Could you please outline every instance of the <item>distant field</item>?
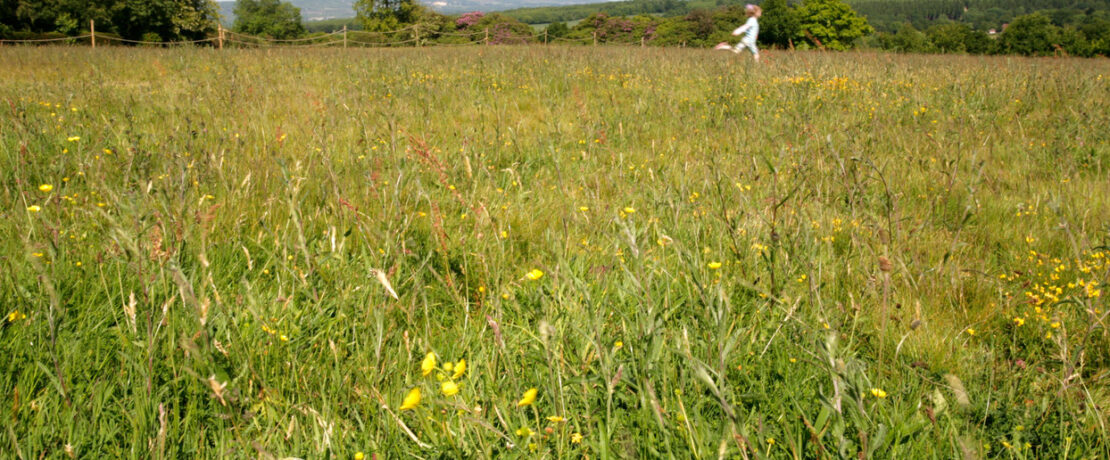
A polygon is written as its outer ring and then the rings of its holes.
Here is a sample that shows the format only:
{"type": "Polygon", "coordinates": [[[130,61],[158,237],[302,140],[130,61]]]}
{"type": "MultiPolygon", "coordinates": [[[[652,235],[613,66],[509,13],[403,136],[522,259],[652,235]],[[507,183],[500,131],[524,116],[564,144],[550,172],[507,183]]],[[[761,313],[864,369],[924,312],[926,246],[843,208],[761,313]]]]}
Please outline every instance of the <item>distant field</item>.
{"type": "Polygon", "coordinates": [[[1110,399],[1110,290],[1110,61],[769,51],[760,67],[744,55],[689,49],[574,47],[270,50],[24,48],[0,47],[0,375],[0,458],[371,458],[423,457],[712,458],[1105,458],[1110,455],[1106,412],[1110,399]]]}

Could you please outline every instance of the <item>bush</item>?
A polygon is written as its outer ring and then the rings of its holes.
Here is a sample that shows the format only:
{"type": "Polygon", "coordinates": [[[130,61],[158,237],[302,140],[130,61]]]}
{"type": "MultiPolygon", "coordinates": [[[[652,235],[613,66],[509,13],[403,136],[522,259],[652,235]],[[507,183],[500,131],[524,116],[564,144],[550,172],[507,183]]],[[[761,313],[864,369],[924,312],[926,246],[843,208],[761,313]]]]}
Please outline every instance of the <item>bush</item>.
{"type": "Polygon", "coordinates": [[[999,41],[999,51],[1008,54],[1037,55],[1049,55],[1054,53],[1054,45],[1058,40],[1059,28],[1053,25],[1048,17],[1039,13],[1019,16],[1005,29],[999,41]]]}

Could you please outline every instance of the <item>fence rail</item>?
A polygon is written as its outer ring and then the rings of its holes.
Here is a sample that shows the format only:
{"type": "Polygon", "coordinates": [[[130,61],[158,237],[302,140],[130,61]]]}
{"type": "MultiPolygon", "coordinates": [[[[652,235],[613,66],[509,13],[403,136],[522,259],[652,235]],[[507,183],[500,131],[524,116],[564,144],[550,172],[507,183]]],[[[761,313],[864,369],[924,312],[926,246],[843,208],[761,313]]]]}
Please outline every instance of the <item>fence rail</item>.
{"type": "MultiPolygon", "coordinates": [[[[195,40],[169,41],[156,41],[134,40],[96,32],[94,22],[90,21],[89,33],[75,36],[35,39],[0,39],[0,46],[11,44],[17,45],[24,44],[29,45],[68,42],[74,43],[88,39],[92,48],[96,48],[98,37],[103,43],[110,42],[155,46],[193,45],[208,43],[222,49],[226,43],[242,47],[295,47],[314,48],[332,46],[355,47],[438,46],[454,46],[516,44],[533,42],[545,44],[556,43],[595,45],[600,44],[596,31],[591,37],[572,38],[560,37],[548,37],[546,31],[541,35],[519,35],[501,30],[459,31],[452,32],[438,31],[422,31],[416,24],[393,30],[381,31],[348,30],[345,25],[342,30],[315,36],[292,39],[279,39],[249,35],[231,31],[218,26],[217,35],[195,40]],[[461,38],[468,41],[437,41],[442,37],[461,38]]],[[[600,43],[646,46],[646,39],[642,37],[637,40],[607,40],[603,37],[600,43]]]]}

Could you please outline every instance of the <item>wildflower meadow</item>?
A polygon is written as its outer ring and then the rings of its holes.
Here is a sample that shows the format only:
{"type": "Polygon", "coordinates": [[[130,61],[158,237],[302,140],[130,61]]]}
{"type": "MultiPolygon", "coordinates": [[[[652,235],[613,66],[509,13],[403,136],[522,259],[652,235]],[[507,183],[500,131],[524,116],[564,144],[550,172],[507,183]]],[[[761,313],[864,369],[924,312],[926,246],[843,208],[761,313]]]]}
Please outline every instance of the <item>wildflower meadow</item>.
{"type": "Polygon", "coordinates": [[[758,66],[748,56],[697,49],[551,46],[362,49],[0,48],[0,454],[0,458],[1062,458],[1110,457],[1107,410],[1110,400],[1110,62],[1104,59],[941,56],[769,51],[758,66]]]}

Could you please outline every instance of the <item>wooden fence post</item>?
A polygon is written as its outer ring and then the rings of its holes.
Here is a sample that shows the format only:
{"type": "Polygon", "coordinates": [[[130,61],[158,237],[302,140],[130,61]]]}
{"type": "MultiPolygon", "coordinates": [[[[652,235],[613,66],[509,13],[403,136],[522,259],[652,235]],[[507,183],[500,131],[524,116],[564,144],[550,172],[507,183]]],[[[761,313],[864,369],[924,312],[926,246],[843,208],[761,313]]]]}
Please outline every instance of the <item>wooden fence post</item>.
{"type": "Polygon", "coordinates": [[[417,24],[413,24],[415,39],[415,47],[421,47],[420,42],[419,25],[417,24]]]}
{"type": "Polygon", "coordinates": [[[595,29],[593,32],[593,45],[596,46],[597,44],[597,32],[595,29]]]}
{"type": "Polygon", "coordinates": [[[641,46],[642,48],[645,47],[645,37],[643,36],[641,36],[641,46]]]}
{"type": "Polygon", "coordinates": [[[91,46],[94,50],[96,46],[95,29],[95,24],[94,20],[90,20],[90,30],[91,46]]]}
{"type": "Polygon", "coordinates": [[[544,34],[544,44],[547,45],[548,43],[548,32],[546,28],[545,27],[544,34]]]}
{"type": "Polygon", "coordinates": [[[347,27],[345,24],[343,27],[343,47],[346,49],[348,45],[347,40],[347,27]]]}
{"type": "Polygon", "coordinates": [[[224,37],[224,32],[222,26],[222,24],[218,23],[218,34],[217,39],[218,45],[218,49],[223,49],[224,37]]]}
{"type": "Polygon", "coordinates": [[[487,46],[489,45],[489,36],[488,27],[484,29],[485,36],[484,41],[487,46]]]}

